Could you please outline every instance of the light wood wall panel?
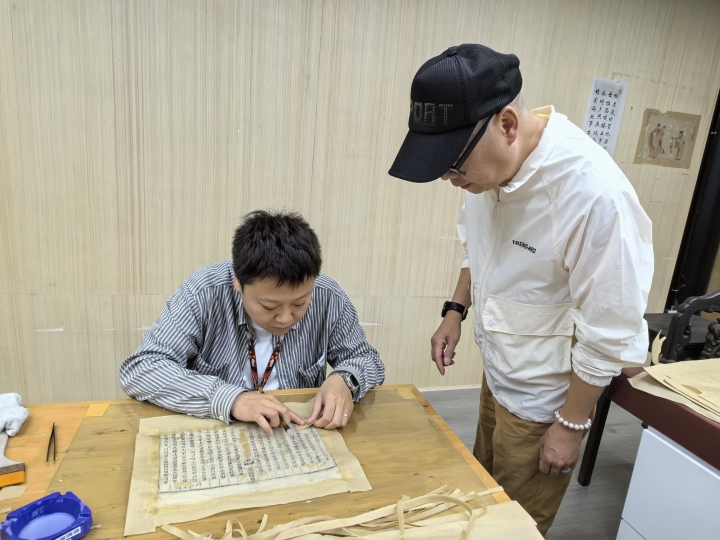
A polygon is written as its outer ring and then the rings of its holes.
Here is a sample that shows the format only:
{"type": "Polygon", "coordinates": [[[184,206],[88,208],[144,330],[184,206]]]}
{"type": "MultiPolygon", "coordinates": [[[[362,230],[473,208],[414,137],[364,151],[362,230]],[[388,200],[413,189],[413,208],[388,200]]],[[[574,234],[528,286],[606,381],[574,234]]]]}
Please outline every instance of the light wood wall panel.
{"type": "Polygon", "coordinates": [[[439,306],[453,291],[462,253],[454,225],[464,194],[441,181],[417,186],[386,175],[406,131],[410,82],[419,65],[454,43],[479,42],[520,57],[527,106],[552,105],[581,124],[593,76],[620,78],[631,83],[615,158],[630,179],[654,224],[656,272],[648,310],[661,310],[672,273],[720,81],[720,3],[713,0],[541,0],[355,0],[220,0],[199,2],[187,0],[0,0],[0,391],[18,390],[31,402],[121,397],[116,370],[158,315],[167,296],[196,268],[230,256],[231,232],[243,214],[256,208],[281,207],[301,211],[318,231],[323,245],[326,271],[343,286],[355,302],[369,338],[386,361],[389,383],[412,382],[421,387],[480,383],[481,363],[467,320],[456,363],[442,379],[429,360],[429,340],[439,321],[439,306]],[[647,107],[703,115],[690,170],[632,164],[643,112],[647,107]]]}
{"type": "MultiPolygon", "coordinates": [[[[12,29],[9,5],[0,4],[0,295],[10,295],[14,290],[13,274],[11,264],[13,254],[11,228],[11,215],[10,188],[11,182],[22,183],[22,171],[19,158],[20,152],[18,135],[9,131],[17,126],[16,78],[9,75],[14,72],[14,54],[12,29]]],[[[0,371],[5,366],[5,362],[0,362],[0,371]]],[[[6,327],[4,333],[10,332],[11,327],[6,327]]],[[[3,335],[3,330],[0,330],[0,340],[3,335]]],[[[0,310],[7,306],[0,305],[0,310]]]]}
{"type": "Polygon", "coordinates": [[[115,46],[116,112],[125,120],[118,150],[124,163],[118,172],[122,208],[121,227],[132,234],[124,240],[122,257],[128,261],[122,294],[166,292],[203,264],[229,255],[228,245],[239,216],[258,207],[284,206],[308,213],[316,107],[317,64],[322,6],[320,2],[151,2],[133,1],[112,3],[115,46]]]}

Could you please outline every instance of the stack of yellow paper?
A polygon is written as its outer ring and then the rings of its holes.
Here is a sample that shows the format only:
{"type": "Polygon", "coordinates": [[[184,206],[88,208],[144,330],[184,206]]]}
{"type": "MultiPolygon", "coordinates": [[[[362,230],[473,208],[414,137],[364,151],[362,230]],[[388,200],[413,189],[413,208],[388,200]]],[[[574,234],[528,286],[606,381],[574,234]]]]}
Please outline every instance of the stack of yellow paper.
{"type": "MultiPolygon", "coordinates": [[[[644,368],[646,372],[655,380],[674,392],[685,398],[697,406],[692,408],[704,415],[702,410],[709,412],[705,416],[717,421],[717,417],[720,416],[720,359],[711,359],[707,360],[694,360],[679,362],[671,364],[660,364],[644,368]]],[[[634,386],[640,388],[633,382],[634,377],[631,381],[634,386]]]]}

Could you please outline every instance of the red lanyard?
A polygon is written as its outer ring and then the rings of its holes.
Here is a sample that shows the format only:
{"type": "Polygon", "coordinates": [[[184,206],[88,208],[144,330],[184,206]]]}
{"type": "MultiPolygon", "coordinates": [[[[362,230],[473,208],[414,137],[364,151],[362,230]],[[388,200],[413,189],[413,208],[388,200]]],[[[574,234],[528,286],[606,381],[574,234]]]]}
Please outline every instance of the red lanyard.
{"type": "Polygon", "coordinates": [[[255,391],[262,391],[270,376],[277,360],[282,349],[282,340],[279,340],[275,346],[267,365],[261,381],[258,384],[258,378],[257,361],[254,344],[255,344],[255,335],[248,335],[248,347],[249,357],[251,364],[251,371],[253,383],[253,387],[255,391]]]}

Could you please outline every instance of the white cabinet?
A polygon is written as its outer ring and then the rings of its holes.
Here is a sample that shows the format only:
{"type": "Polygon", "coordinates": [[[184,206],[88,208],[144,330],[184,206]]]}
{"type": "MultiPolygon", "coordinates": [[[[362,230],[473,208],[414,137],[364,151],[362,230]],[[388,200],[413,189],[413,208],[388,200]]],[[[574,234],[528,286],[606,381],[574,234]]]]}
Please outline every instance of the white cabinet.
{"type": "Polygon", "coordinates": [[[644,540],[642,536],[630,526],[627,523],[624,519],[621,522],[617,537],[617,540],[644,540]]]}
{"type": "Polygon", "coordinates": [[[650,427],[643,433],[622,516],[622,521],[617,540],[674,540],[681,539],[704,540],[720,540],[720,471],[695,456],[676,443],[650,427]]]}

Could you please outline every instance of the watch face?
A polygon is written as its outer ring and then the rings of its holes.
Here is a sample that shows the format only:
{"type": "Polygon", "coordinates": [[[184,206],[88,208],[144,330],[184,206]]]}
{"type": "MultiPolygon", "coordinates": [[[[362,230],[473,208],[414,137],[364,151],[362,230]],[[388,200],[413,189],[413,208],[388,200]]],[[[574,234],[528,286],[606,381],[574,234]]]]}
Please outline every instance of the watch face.
{"type": "Polygon", "coordinates": [[[355,381],[355,377],[351,374],[347,373],[343,373],[342,376],[346,384],[353,394],[358,390],[359,386],[359,384],[355,381]]]}

